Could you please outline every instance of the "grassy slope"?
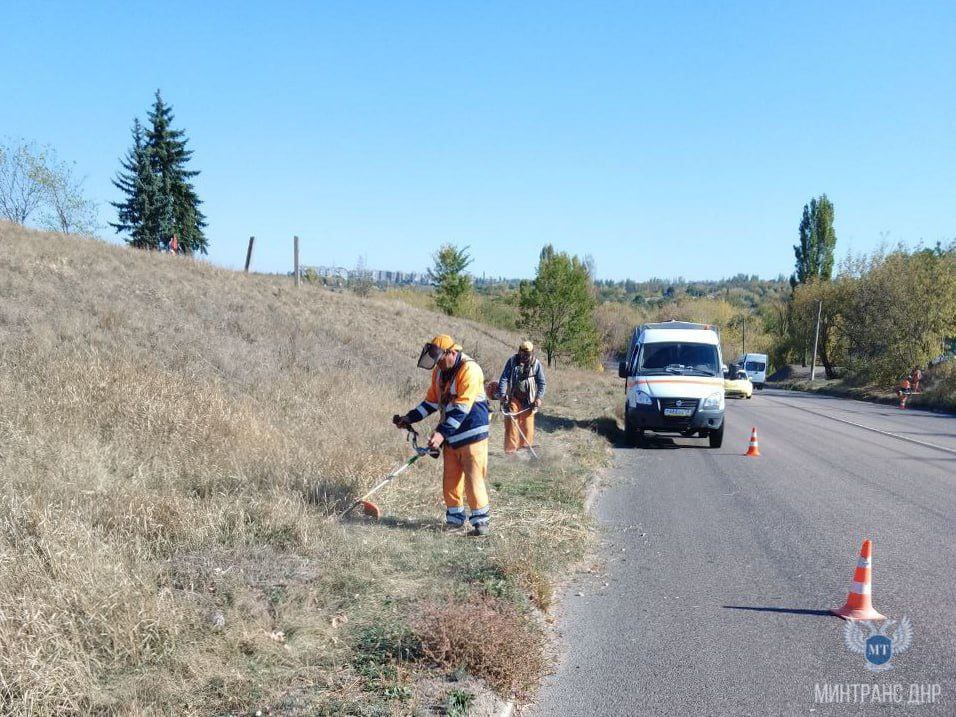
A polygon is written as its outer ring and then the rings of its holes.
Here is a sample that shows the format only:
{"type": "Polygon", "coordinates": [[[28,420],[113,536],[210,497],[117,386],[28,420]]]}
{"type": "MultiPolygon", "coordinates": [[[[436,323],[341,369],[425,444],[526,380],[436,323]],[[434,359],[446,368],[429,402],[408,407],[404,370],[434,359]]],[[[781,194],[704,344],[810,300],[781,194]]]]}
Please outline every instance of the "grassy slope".
{"type": "Polygon", "coordinates": [[[485,542],[442,533],[438,465],[419,464],[381,497],[387,519],[380,524],[342,523],[329,517],[408,454],[388,418],[418,402],[428,376],[413,366],[422,342],[437,331],[450,332],[494,375],[518,337],[390,301],[365,300],[308,286],[296,290],[282,277],[246,276],[174,256],[141,253],[99,242],[28,231],[0,223],[0,700],[6,712],[234,714],[267,707],[275,713],[407,713],[425,711],[452,690],[480,692],[479,677],[502,694],[529,690],[542,667],[533,606],[548,607],[551,581],[580,555],[587,540],[580,499],[590,474],[606,457],[606,443],[589,430],[612,404],[615,384],[573,372],[555,372],[540,464],[506,462],[500,452],[501,426],[494,424],[490,478],[497,535],[485,542]],[[429,678],[454,668],[472,676],[456,686],[429,678]],[[475,633],[476,613],[495,626],[480,640],[459,640],[475,633]]]}

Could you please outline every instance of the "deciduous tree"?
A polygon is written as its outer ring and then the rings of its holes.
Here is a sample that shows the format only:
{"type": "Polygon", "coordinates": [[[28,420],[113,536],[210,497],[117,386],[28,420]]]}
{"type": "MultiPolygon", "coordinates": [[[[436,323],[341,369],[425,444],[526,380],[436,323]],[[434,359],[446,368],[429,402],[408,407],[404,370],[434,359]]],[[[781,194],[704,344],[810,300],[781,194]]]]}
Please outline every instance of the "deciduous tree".
{"type": "Polygon", "coordinates": [[[434,265],[428,272],[430,279],[436,284],[435,295],[436,304],[446,315],[459,316],[464,312],[473,289],[472,279],[464,270],[473,262],[468,253],[468,247],[459,248],[449,243],[442,246],[433,257],[434,265]]]}
{"type": "Polygon", "coordinates": [[[815,278],[829,280],[832,275],[836,237],[834,226],[834,206],[824,193],[818,198],[813,198],[804,208],[799,227],[799,244],[794,246],[796,262],[795,272],[790,280],[793,287],[815,278]]]}
{"type": "Polygon", "coordinates": [[[97,215],[95,203],[85,197],[83,188],[84,180],[74,174],[74,163],[60,162],[51,152],[49,161],[43,171],[43,200],[41,222],[45,228],[60,232],[92,235],[97,227],[97,215]]]}
{"type": "Polygon", "coordinates": [[[44,183],[47,158],[47,149],[38,147],[34,142],[20,142],[15,144],[11,142],[0,144],[0,216],[18,224],[24,224],[40,206],[44,199],[45,191],[44,183]]]}
{"type": "Polygon", "coordinates": [[[591,277],[586,266],[578,257],[556,252],[549,244],[541,252],[536,278],[532,281],[525,281],[520,284],[518,299],[522,327],[534,338],[544,352],[549,366],[562,358],[584,367],[593,364],[599,352],[599,339],[595,322],[595,299],[591,277]]]}
{"type": "Polygon", "coordinates": [[[843,299],[840,327],[846,339],[848,364],[859,374],[870,379],[890,382],[916,365],[924,366],[943,351],[944,341],[956,334],[956,256],[951,252],[940,255],[930,251],[919,251],[910,255],[902,250],[885,255],[878,254],[871,258],[868,269],[853,281],[852,291],[843,299]]]}

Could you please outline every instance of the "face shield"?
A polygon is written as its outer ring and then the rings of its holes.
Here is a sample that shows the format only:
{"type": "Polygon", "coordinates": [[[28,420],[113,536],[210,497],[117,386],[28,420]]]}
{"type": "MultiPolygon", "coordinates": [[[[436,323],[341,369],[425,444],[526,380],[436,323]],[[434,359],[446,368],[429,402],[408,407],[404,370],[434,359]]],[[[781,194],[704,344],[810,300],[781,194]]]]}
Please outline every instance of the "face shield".
{"type": "Polygon", "coordinates": [[[442,348],[432,343],[426,343],[423,348],[417,363],[418,367],[426,370],[430,370],[434,368],[439,360],[445,352],[442,348]]]}

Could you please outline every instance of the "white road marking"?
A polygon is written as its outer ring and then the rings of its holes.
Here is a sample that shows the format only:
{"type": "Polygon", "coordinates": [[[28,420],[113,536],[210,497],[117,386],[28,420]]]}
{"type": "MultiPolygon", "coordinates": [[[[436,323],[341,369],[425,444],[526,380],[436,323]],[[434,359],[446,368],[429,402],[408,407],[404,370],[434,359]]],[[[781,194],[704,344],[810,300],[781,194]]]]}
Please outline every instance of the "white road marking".
{"type": "Polygon", "coordinates": [[[940,451],[956,455],[956,450],[946,447],[916,439],[851,421],[831,415],[768,397],[765,397],[765,399],[788,407],[849,425],[869,431],[940,451]]]}

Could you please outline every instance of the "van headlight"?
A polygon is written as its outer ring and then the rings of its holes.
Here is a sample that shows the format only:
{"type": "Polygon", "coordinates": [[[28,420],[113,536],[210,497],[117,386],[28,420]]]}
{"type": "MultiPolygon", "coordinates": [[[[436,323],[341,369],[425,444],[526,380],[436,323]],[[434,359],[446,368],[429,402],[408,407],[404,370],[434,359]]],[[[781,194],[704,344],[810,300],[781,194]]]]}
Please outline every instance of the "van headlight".
{"type": "Polygon", "coordinates": [[[723,410],[725,406],[724,399],[724,392],[716,392],[705,398],[701,405],[701,410],[723,410]]]}
{"type": "Polygon", "coordinates": [[[653,401],[652,397],[647,393],[643,391],[637,391],[634,396],[636,404],[643,405],[652,405],[653,401]]]}

